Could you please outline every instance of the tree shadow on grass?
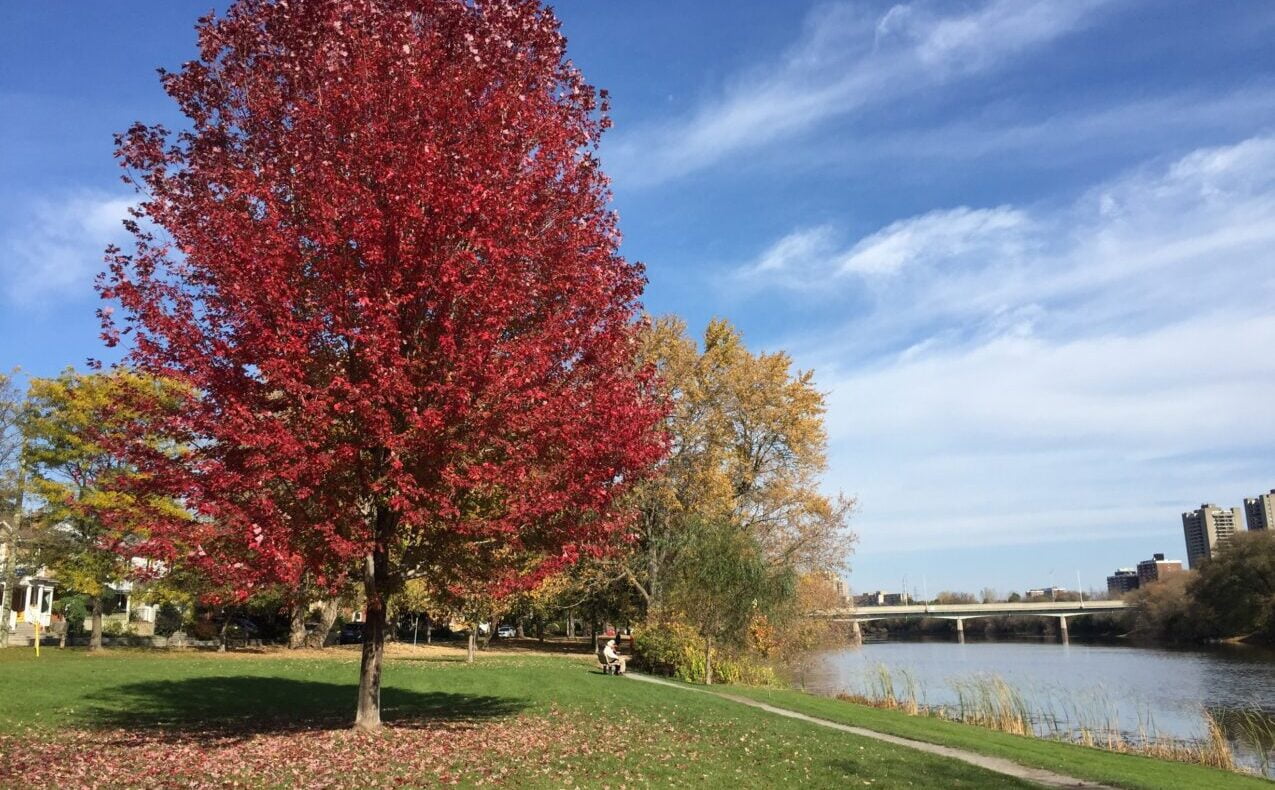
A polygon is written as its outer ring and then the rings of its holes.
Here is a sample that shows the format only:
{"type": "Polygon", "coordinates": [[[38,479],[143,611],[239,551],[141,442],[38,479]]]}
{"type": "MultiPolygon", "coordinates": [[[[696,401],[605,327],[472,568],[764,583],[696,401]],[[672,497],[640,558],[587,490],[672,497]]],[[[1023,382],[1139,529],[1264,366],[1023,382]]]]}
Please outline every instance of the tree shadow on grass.
{"type": "MultiPolygon", "coordinates": [[[[348,728],[353,724],[357,686],[274,677],[236,676],[214,676],[172,680],[143,681],[107,688],[93,695],[87,715],[88,726],[104,730],[126,730],[135,735],[157,740],[236,741],[259,735],[348,728]]],[[[382,720],[391,727],[414,728],[473,726],[482,720],[512,716],[528,706],[522,699],[441,692],[421,692],[388,687],[382,689],[382,720]]]]}

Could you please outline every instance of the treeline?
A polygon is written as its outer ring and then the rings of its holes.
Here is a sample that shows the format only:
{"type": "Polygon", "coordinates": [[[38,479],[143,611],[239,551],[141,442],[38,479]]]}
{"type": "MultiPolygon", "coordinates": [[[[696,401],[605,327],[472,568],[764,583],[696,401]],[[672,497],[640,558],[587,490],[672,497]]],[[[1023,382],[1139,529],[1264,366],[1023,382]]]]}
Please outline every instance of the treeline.
{"type": "MultiPolygon", "coordinates": [[[[410,634],[424,639],[463,622],[471,651],[482,648],[500,622],[516,623],[521,636],[597,634],[607,625],[634,630],[640,661],[690,680],[763,679],[798,666],[810,650],[846,636],[840,627],[802,617],[807,611],[839,605],[835,580],[844,569],[855,538],[846,525],[853,502],[820,494],[817,483],[825,464],[824,403],[809,373],[795,372],[786,354],[752,354],[728,323],[713,321],[698,344],[679,320],[651,321],[640,333],[639,363],[654,370],[667,411],[661,426],[668,454],[615,506],[633,513],[628,528],[606,543],[523,585],[492,585],[491,574],[440,573],[447,585],[425,576],[409,579],[388,600],[389,639],[410,634]]],[[[245,582],[227,562],[239,555],[215,548],[226,532],[217,524],[193,527],[200,519],[173,498],[137,486],[142,472],[113,449],[123,434],[173,458],[188,450],[149,427],[155,413],[182,408],[188,393],[175,383],[122,369],[33,379],[23,394],[6,378],[0,381],[0,414],[7,415],[0,490],[21,529],[9,536],[9,569],[47,567],[59,585],[56,611],[67,620],[62,634],[87,631],[91,648],[100,649],[116,585],[131,582],[136,600],[160,607],[159,635],[181,629],[201,640],[251,636],[294,647],[321,647],[338,625],[367,605],[355,566],[327,568],[345,583],[303,569],[292,582],[245,582]]]]}
{"type": "Polygon", "coordinates": [[[1275,531],[1247,531],[1237,533],[1228,544],[1220,545],[1214,557],[1202,563],[1198,569],[1175,575],[1130,593],[1126,599],[1133,607],[1130,626],[1135,636],[1168,642],[1183,643],[1235,639],[1275,643],[1275,531]]]}

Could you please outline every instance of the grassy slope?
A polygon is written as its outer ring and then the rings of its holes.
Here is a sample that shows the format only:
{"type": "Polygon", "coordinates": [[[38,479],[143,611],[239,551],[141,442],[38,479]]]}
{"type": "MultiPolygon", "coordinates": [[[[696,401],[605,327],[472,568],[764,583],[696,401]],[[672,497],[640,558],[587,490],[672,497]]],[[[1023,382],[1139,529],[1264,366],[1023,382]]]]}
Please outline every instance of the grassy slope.
{"type": "Polygon", "coordinates": [[[1241,789],[1270,790],[1275,785],[1265,780],[1198,766],[1168,762],[1041,739],[1021,737],[961,724],[868,707],[794,691],[729,687],[721,690],[821,718],[909,738],[971,750],[1078,777],[1131,788],[1199,788],[1203,790],[1241,789]]]}
{"type": "MultiPolygon", "coordinates": [[[[960,763],[783,719],[724,700],[596,674],[590,664],[562,657],[518,656],[486,657],[471,667],[449,655],[431,652],[395,658],[386,666],[384,701],[387,722],[396,723],[382,742],[388,755],[384,774],[352,776],[350,781],[370,785],[399,774],[426,784],[425,759],[394,757],[393,742],[434,721],[477,721],[472,738],[513,717],[529,726],[563,733],[559,741],[588,739],[603,718],[622,723],[621,744],[596,743],[583,753],[578,744],[549,741],[545,749],[561,756],[507,756],[505,783],[516,786],[707,786],[772,787],[780,785],[902,787],[1026,787],[1022,783],[960,763]]],[[[55,742],[75,731],[98,728],[177,733],[220,728],[275,738],[285,732],[347,726],[352,718],[357,666],[354,651],[325,651],[334,657],[278,658],[110,651],[102,656],[49,649],[37,662],[28,650],[0,651],[0,763],[6,746],[19,748],[13,735],[32,727],[48,736],[23,734],[55,742]]],[[[472,756],[456,769],[463,785],[480,780],[472,756]]],[[[151,744],[145,759],[164,762],[164,747],[151,744]]]]}

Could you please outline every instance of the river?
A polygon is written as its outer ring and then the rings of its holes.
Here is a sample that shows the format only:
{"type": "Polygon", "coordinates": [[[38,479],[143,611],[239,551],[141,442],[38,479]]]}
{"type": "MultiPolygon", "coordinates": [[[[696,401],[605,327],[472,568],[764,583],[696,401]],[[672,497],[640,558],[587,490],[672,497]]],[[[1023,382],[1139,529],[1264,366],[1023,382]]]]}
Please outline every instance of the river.
{"type": "Polygon", "coordinates": [[[831,651],[819,655],[803,681],[807,690],[828,694],[843,692],[880,696],[881,669],[888,669],[897,696],[911,683],[921,705],[958,706],[958,688],[980,678],[999,677],[1015,689],[1043,730],[1067,730],[1079,725],[1097,729],[1117,728],[1130,739],[1145,734],[1178,739],[1199,739],[1206,735],[1204,710],[1210,710],[1221,722],[1239,763],[1275,777],[1275,770],[1250,741],[1252,729],[1235,724],[1243,714],[1264,716],[1263,728],[1275,723],[1275,650],[1229,644],[1206,649],[1176,649],[1044,641],[924,641],[868,641],[862,648],[831,651]]]}

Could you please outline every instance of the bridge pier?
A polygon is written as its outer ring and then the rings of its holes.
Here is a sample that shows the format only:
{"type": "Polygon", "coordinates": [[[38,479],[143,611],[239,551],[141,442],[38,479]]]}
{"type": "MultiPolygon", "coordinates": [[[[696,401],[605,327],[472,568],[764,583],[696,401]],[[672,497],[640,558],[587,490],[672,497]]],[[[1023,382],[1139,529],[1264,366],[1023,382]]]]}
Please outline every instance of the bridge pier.
{"type": "Polygon", "coordinates": [[[852,643],[856,646],[861,646],[863,642],[863,637],[861,625],[858,620],[851,620],[851,629],[852,643]]]}
{"type": "Polygon", "coordinates": [[[1060,624],[1060,638],[1062,643],[1067,644],[1069,643],[1069,634],[1067,620],[1067,616],[1063,615],[1059,616],[1060,624]]]}
{"type": "Polygon", "coordinates": [[[965,641],[965,635],[964,631],[963,618],[955,618],[958,643],[963,644],[965,641]]]}

